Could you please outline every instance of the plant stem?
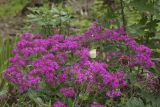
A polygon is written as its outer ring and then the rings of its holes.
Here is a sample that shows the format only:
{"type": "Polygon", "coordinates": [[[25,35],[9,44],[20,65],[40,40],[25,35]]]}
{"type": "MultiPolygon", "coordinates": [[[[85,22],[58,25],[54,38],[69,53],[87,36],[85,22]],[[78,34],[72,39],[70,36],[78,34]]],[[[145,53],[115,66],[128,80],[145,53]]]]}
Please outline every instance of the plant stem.
{"type": "Polygon", "coordinates": [[[121,8],[121,14],[123,23],[124,31],[126,31],[126,23],[124,11],[124,5],[122,4],[124,4],[123,0],[120,0],[121,8]]]}

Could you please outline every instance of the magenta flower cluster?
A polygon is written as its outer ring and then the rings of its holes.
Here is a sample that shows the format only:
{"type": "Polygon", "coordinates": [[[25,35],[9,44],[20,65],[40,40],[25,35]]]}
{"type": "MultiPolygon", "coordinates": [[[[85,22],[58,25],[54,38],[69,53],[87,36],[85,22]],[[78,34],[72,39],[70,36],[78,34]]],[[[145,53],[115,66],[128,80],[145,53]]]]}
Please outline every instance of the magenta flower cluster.
{"type": "Polygon", "coordinates": [[[93,105],[92,103],[90,107],[104,107],[106,106],[96,103],[98,102],[93,102],[93,105]]]}
{"type": "Polygon", "coordinates": [[[67,107],[65,104],[58,100],[59,101],[57,101],[51,106],[54,107],[67,107]]]}
{"type": "Polygon", "coordinates": [[[126,34],[125,33],[124,29],[122,28],[118,29],[106,30],[96,25],[98,24],[94,23],[93,24],[88,31],[83,34],[80,35],[75,37],[74,40],[79,41],[82,43],[86,43],[94,41],[102,41],[106,40],[110,41],[114,41],[122,43],[132,50],[134,54],[131,58],[129,65],[132,66],[136,66],[136,65],[140,66],[145,69],[147,69],[153,66],[154,63],[151,60],[151,49],[143,45],[139,45],[135,40],[126,34]]]}
{"type": "Polygon", "coordinates": [[[157,90],[158,82],[158,78],[154,73],[150,72],[143,72],[145,73],[141,73],[137,75],[137,79],[140,83],[140,85],[146,89],[148,90],[146,91],[152,92],[150,93],[158,91],[157,90]]]}
{"type": "Polygon", "coordinates": [[[69,98],[67,97],[73,97],[75,94],[75,92],[73,88],[62,88],[60,89],[60,93],[62,93],[65,97],[69,98]]]}
{"type": "MultiPolygon", "coordinates": [[[[63,84],[67,85],[69,82],[75,85],[88,84],[86,90],[89,92],[96,92],[94,91],[102,92],[106,91],[106,96],[111,98],[116,97],[122,95],[121,88],[127,86],[127,83],[124,79],[126,74],[122,71],[109,72],[108,65],[100,60],[94,60],[90,58],[89,53],[90,49],[85,45],[94,41],[108,40],[120,42],[124,43],[125,45],[133,50],[134,54],[131,58],[129,65],[133,67],[137,65],[143,68],[150,68],[153,64],[150,57],[151,53],[150,49],[142,45],[139,45],[135,40],[124,34],[123,29],[109,30],[105,30],[95,24],[93,24],[90,29],[86,32],[80,35],[75,36],[71,36],[67,38],[63,35],[57,34],[44,39],[41,35],[37,34],[34,35],[30,33],[24,33],[21,38],[21,40],[17,43],[16,47],[13,51],[14,56],[10,60],[11,63],[5,73],[5,76],[9,81],[18,86],[20,91],[23,92],[27,91],[29,88],[36,89],[42,88],[38,85],[42,81],[48,83],[54,87],[57,87],[63,84]]],[[[61,93],[66,97],[73,97],[76,92],[74,90],[74,86],[70,88],[64,88],[60,89],[60,93],[61,93]]]]}

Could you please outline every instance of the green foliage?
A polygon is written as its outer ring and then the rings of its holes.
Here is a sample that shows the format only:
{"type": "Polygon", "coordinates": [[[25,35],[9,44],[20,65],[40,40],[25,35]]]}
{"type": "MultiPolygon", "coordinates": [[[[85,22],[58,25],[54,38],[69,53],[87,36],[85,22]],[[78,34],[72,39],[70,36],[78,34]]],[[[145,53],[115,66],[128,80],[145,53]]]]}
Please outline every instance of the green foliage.
{"type": "Polygon", "coordinates": [[[94,20],[98,21],[100,24],[108,28],[114,28],[122,26],[126,29],[127,33],[140,40],[139,41],[139,42],[144,43],[149,43],[152,38],[159,38],[160,30],[160,8],[159,10],[160,5],[160,1],[158,0],[115,0],[108,1],[108,2],[104,4],[104,0],[96,0],[94,4],[91,8],[90,15],[92,16],[91,19],[94,20]],[[110,2],[113,1],[115,2],[110,2]]]}
{"type": "Polygon", "coordinates": [[[74,20],[71,22],[71,26],[75,28],[75,31],[73,31],[77,33],[81,33],[85,31],[86,31],[86,30],[90,25],[91,23],[92,22],[86,19],[81,19],[79,20],[74,20]]]}
{"type": "Polygon", "coordinates": [[[29,2],[31,0],[7,0],[6,3],[2,4],[0,4],[0,19],[3,18],[8,18],[15,15],[23,8],[25,4],[29,2]]]}
{"type": "Polygon", "coordinates": [[[143,102],[140,98],[132,97],[134,98],[130,98],[126,105],[126,107],[146,107],[143,102]]]}
{"type": "Polygon", "coordinates": [[[147,106],[148,107],[159,107],[160,105],[160,101],[159,103],[160,97],[159,98],[160,94],[160,93],[158,90],[158,92],[151,94],[147,94],[149,93],[143,92],[141,93],[141,97],[144,98],[145,102],[147,106]]]}
{"type": "Polygon", "coordinates": [[[6,38],[0,36],[0,60],[1,58],[0,63],[0,69],[1,71],[5,70],[8,65],[8,58],[12,56],[12,50],[15,45],[16,41],[17,43],[18,37],[17,36],[13,39],[14,38],[10,38],[8,35],[6,38]]]}
{"type": "Polygon", "coordinates": [[[118,21],[120,17],[118,17],[119,13],[119,11],[115,11],[115,9],[110,5],[106,5],[105,3],[105,6],[103,0],[96,0],[92,7],[91,6],[90,13],[91,17],[92,15],[91,19],[94,20],[98,21],[100,24],[108,28],[116,27],[120,25],[119,21],[118,21]],[[109,22],[114,21],[114,25],[113,22],[111,26],[111,23],[109,22]]]}
{"type": "Polygon", "coordinates": [[[128,3],[126,3],[128,7],[124,7],[126,8],[126,14],[127,18],[126,19],[128,23],[127,26],[127,32],[132,35],[135,35],[136,39],[138,37],[142,43],[147,43],[151,40],[150,39],[154,37],[154,38],[158,36],[157,33],[159,32],[158,28],[158,24],[160,21],[159,17],[160,17],[159,13],[160,13],[159,9],[158,8],[160,4],[160,1],[158,0],[132,0],[128,3]]]}
{"type": "Polygon", "coordinates": [[[72,20],[72,15],[70,15],[68,10],[66,9],[58,8],[54,8],[50,9],[47,7],[42,7],[38,8],[32,8],[30,9],[32,13],[28,15],[28,19],[27,23],[28,22],[30,26],[29,25],[29,29],[31,29],[30,27],[33,27],[32,32],[45,34],[47,35],[51,35],[55,33],[63,33],[67,34],[68,33],[67,30],[70,24],[71,18],[72,20]]]}
{"type": "Polygon", "coordinates": [[[142,92],[141,94],[141,98],[139,97],[140,98],[136,97],[131,97],[127,102],[125,107],[159,107],[160,105],[159,99],[160,101],[159,93],[154,94],[154,95],[146,93],[147,92],[142,92]]]}
{"type": "Polygon", "coordinates": [[[6,101],[7,102],[5,99],[4,103],[1,103],[1,99],[3,102],[2,98],[3,100],[3,97],[7,97],[8,95],[9,88],[11,88],[11,85],[8,84],[6,80],[3,79],[3,74],[7,67],[9,65],[8,60],[12,55],[12,50],[15,45],[16,41],[17,43],[18,38],[17,36],[13,39],[14,38],[10,38],[8,35],[6,38],[0,36],[0,106],[5,105],[6,101]]]}

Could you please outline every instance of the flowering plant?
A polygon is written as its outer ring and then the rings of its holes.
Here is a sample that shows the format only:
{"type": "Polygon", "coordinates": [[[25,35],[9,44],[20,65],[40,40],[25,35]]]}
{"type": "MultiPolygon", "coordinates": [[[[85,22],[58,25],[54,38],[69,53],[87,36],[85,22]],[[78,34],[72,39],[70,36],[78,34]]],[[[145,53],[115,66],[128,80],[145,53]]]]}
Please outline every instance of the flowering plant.
{"type": "MultiPolygon", "coordinates": [[[[152,51],[147,47],[143,45],[139,45],[136,41],[127,35],[122,28],[120,29],[106,30],[98,26],[95,22],[85,33],[75,36],[71,36],[66,38],[65,35],[58,34],[44,38],[39,34],[24,33],[13,51],[14,56],[10,60],[11,63],[5,73],[5,78],[18,87],[21,93],[27,92],[28,88],[35,90],[43,90],[44,88],[41,84],[42,82],[49,85],[60,93],[59,98],[72,99],[75,105],[75,99],[78,97],[80,101],[77,103],[81,104],[83,101],[88,100],[87,97],[94,98],[87,103],[90,104],[95,101],[100,101],[104,104],[105,102],[101,101],[101,96],[105,99],[108,98],[113,99],[121,96],[124,94],[123,89],[129,85],[125,79],[127,73],[127,69],[122,69],[125,67],[129,69],[134,69],[134,67],[139,67],[143,69],[149,69],[154,64],[151,60],[150,56],[152,51]],[[108,46],[117,45],[115,49],[118,52],[111,52],[110,50],[106,51],[108,46]],[[90,57],[90,52],[91,48],[97,48],[94,57],[90,57]],[[94,47],[96,43],[101,47],[94,47]],[[85,99],[83,95],[85,95],[85,99]]],[[[58,102],[54,104],[54,107],[58,104],[61,104],[59,100],[58,102]]]]}

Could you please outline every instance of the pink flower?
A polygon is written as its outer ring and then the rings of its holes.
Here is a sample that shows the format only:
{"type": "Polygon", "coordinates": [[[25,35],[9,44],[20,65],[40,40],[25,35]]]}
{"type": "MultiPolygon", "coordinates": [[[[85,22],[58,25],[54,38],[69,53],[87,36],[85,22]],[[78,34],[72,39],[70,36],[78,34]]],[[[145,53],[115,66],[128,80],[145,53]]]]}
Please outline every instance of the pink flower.
{"type": "Polygon", "coordinates": [[[53,107],[66,107],[66,105],[60,101],[59,100],[55,102],[52,106],[53,107]]]}
{"type": "Polygon", "coordinates": [[[73,97],[75,94],[75,92],[73,88],[62,88],[60,89],[60,93],[62,93],[65,97],[69,98],[67,97],[73,97]]]}
{"type": "Polygon", "coordinates": [[[112,98],[117,97],[122,95],[121,91],[113,90],[109,91],[106,93],[106,96],[112,98]]]}
{"type": "Polygon", "coordinates": [[[96,103],[98,102],[93,102],[93,105],[92,103],[90,107],[104,107],[106,106],[96,103]]]}

